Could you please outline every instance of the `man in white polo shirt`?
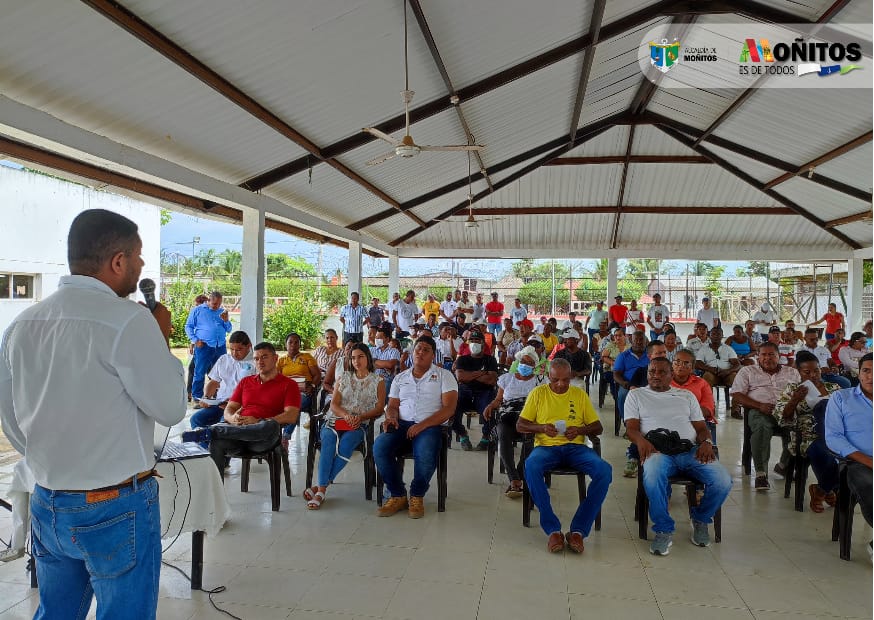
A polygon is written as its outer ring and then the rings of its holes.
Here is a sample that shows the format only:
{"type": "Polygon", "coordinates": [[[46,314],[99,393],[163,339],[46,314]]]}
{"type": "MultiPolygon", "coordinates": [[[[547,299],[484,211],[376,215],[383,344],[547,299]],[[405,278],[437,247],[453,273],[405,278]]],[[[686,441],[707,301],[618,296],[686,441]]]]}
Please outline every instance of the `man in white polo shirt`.
{"type": "Polygon", "coordinates": [[[376,513],[380,516],[390,516],[409,506],[408,517],[417,519],[425,515],[423,500],[437,466],[441,440],[441,426],[453,416],[458,398],[458,385],[452,373],[433,364],[436,346],[432,337],[424,336],[418,339],[413,350],[413,367],[396,376],[391,386],[383,433],[376,438],[373,451],[376,466],[390,495],[376,513]],[[409,503],[397,457],[408,450],[411,442],[414,456],[414,472],[410,487],[409,503]]]}

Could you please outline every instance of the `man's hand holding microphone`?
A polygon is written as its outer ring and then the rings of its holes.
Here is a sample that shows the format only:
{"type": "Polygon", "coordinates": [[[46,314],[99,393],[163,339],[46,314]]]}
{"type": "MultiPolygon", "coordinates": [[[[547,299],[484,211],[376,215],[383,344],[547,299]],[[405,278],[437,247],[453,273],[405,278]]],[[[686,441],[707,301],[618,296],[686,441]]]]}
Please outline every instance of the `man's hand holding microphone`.
{"type": "Polygon", "coordinates": [[[146,278],[140,281],[139,288],[143,296],[144,300],[143,304],[148,308],[157,322],[161,332],[167,342],[169,348],[169,337],[172,330],[171,315],[170,311],[162,304],[155,299],[155,283],[152,279],[146,278]]]}

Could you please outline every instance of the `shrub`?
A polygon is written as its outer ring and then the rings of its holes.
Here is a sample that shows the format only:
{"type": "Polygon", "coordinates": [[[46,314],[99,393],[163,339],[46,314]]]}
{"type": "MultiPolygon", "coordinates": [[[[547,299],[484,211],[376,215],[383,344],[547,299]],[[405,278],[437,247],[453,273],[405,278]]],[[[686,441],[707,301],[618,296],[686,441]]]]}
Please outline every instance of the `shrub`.
{"type": "Polygon", "coordinates": [[[170,347],[185,347],[189,346],[189,340],[185,332],[184,327],[191,309],[194,305],[194,300],[197,295],[204,293],[203,283],[188,280],[170,283],[165,285],[161,295],[161,302],[167,307],[171,314],[172,331],[170,337],[170,347]]]}
{"type": "Polygon", "coordinates": [[[310,349],[314,347],[317,339],[321,334],[321,326],[326,316],[315,311],[313,300],[301,296],[291,298],[278,305],[265,309],[263,332],[264,339],[283,349],[286,336],[292,332],[298,333],[302,340],[302,349],[310,349]]]}

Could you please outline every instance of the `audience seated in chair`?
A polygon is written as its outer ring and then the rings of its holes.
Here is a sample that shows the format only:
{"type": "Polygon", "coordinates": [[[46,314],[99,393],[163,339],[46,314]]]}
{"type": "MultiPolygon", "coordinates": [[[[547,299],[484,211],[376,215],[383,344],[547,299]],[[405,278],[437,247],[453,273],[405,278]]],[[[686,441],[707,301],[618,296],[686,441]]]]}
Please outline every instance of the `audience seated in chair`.
{"type": "MultiPolygon", "coordinates": [[[[208,427],[221,421],[227,402],[241,379],[256,372],[252,358],[252,346],[248,335],[242,331],[236,331],[231,334],[227,347],[227,353],[221,356],[207,374],[204,389],[204,397],[215,404],[201,400],[199,409],[190,417],[190,424],[192,429],[208,427]]],[[[204,442],[203,447],[208,449],[208,444],[204,442]]]]}
{"type": "Polygon", "coordinates": [[[498,378],[497,393],[494,399],[484,410],[483,417],[492,422],[499,455],[509,481],[505,495],[514,499],[522,496],[522,479],[515,462],[514,441],[519,436],[516,430],[516,423],[529,393],[542,382],[534,372],[540,358],[532,346],[527,346],[516,354],[518,363],[514,372],[505,373],[498,378]]]}
{"type": "Polygon", "coordinates": [[[408,517],[416,519],[424,516],[424,496],[428,490],[431,479],[437,467],[442,438],[441,426],[453,417],[458,397],[458,385],[452,373],[433,364],[436,346],[432,337],[424,336],[419,338],[414,347],[412,368],[401,373],[392,382],[384,425],[384,432],[376,438],[374,446],[375,463],[390,496],[378,510],[377,515],[387,517],[409,507],[408,517]],[[408,448],[411,442],[414,456],[414,471],[408,499],[398,459],[408,448]]]}
{"type": "Polygon", "coordinates": [[[561,334],[564,347],[553,356],[553,360],[560,359],[564,359],[568,361],[571,367],[572,373],[572,384],[585,389],[588,385],[588,380],[592,372],[592,359],[589,353],[584,348],[579,346],[580,340],[580,333],[574,329],[567,329],[561,334]]]}
{"type": "MultiPolygon", "coordinates": [[[[859,503],[862,514],[868,525],[872,527],[872,375],[872,354],[868,353],[860,359],[858,370],[859,386],[841,390],[833,394],[826,409],[825,422],[825,440],[829,449],[847,461],[847,481],[849,488],[859,503]]],[[[873,553],[870,541],[868,545],[869,554],[873,553]]]]}
{"type": "Polygon", "coordinates": [[[688,390],[694,395],[702,412],[706,426],[710,432],[713,445],[717,445],[716,429],[717,421],[715,414],[715,406],[712,387],[703,379],[692,372],[695,364],[695,355],[691,350],[683,348],[676,352],[672,361],[672,375],[671,387],[688,390]]]}
{"type": "MultiPolygon", "coordinates": [[[[844,377],[839,374],[839,364],[834,361],[830,350],[824,346],[819,345],[818,330],[814,328],[807,328],[804,333],[804,345],[798,352],[805,351],[811,353],[816,357],[820,364],[822,380],[833,384],[837,384],[839,388],[847,388],[852,387],[850,380],[844,377]]],[[[796,354],[796,369],[798,368],[797,353],[796,354]]]]}
{"type": "Polygon", "coordinates": [[[573,374],[569,363],[563,359],[555,359],[551,365],[549,384],[536,387],[529,394],[517,423],[518,433],[535,433],[535,447],[524,463],[525,482],[540,514],[540,525],[548,538],[547,547],[550,552],[555,553],[562,550],[566,543],[576,554],[584,551],[584,539],[589,534],[606,495],[612,479],[612,467],[584,443],[587,436],[598,436],[604,431],[585,390],[570,384],[573,374]],[[558,467],[568,467],[584,472],[592,478],[585,500],[578,506],[567,533],[563,535],[560,522],[552,507],[544,476],[549,470],[558,467]]]}
{"type": "MultiPolygon", "coordinates": [[[[285,341],[287,354],[278,359],[277,369],[282,375],[302,380],[301,399],[300,410],[312,413],[313,408],[313,401],[316,387],[322,383],[322,377],[316,359],[308,353],[301,352],[301,336],[295,333],[289,333],[285,341]]],[[[284,424],[282,431],[282,437],[283,447],[287,450],[288,442],[293,433],[296,423],[294,424],[284,424]]]]}
{"type": "Polygon", "coordinates": [[[825,410],[830,396],[841,388],[838,384],[823,381],[820,368],[820,363],[816,356],[803,349],[796,354],[795,365],[800,377],[800,383],[791,382],[787,385],[776,404],[773,413],[778,425],[790,432],[788,447],[789,453],[798,458],[807,457],[818,482],[809,486],[811,510],[815,513],[824,512],[823,501],[833,507],[836,503],[836,491],[838,484],[838,468],[833,456],[828,451],[825,444],[823,422],[825,410]],[[809,394],[808,387],[803,384],[809,380],[818,390],[817,396],[809,394]]]}
{"type": "Polygon", "coordinates": [[[321,445],[318,470],[318,484],[303,491],[309,510],[318,510],[325,501],[328,486],[333,482],[349,461],[354,451],[365,439],[366,426],[382,414],[385,402],[385,383],[382,377],[376,373],[370,349],[365,343],[354,343],[351,347],[349,356],[351,368],[342,371],[336,380],[328,416],[321,425],[320,435],[321,445]]]}
{"type": "MultiPolygon", "coordinates": [[[[616,404],[620,420],[624,420],[624,403],[630,390],[646,385],[646,371],[650,359],[647,353],[647,343],[645,334],[641,331],[636,331],[630,337],[631,347],[618,355],[613,364],[613,381],[618,387],[616,404]]],[[[632,442],[626,454],[627,458],[623,473],[624,477],[632,478],[636,476],[639,463],[635,447],[632,442]]],[[[665,355],[666,351],[663,343],[659,343],[665,355]]]]}
{"type": "MultiPolygon", "coordinates": [[[[735,350],[727,344],[723,343],[723,332],[721,328],[715,327],[709,331],[709,342],[696,352],[696,370],[702,371],[701,377],[712,387],[730,387],[734,381],[737,371],[741,368],[741,363],[735,350]]],[[[740,405],[736,403],[731,403],[731,417],[740,419],[740,405]]]]}
{"type": "Polygon", "coordinates": [[[731,477],[725,468],[717,462],[710,433],[705,424],[700,406],[691,392],[671,386],[672,364],[666,359],[655,358],[648,365],[648,386],[634,390],[628,395],[625,405],[625,421],[629,437],[637,446],[643,468],[642,483],[649,502],[649,514],[656,536],[650,547],[650,552],[655,555],[668,555],[673,539],[675,524],[668,511],[669,477],[679,474],[686,474],[702,482],[705,487],[703,499],[691,509],[692,532],[691,539],[694,545],[705,547],[710,545],[708,525],[729,494],[731,486],[731,477]],[[678,433],[680,440],[687,440],[686,449],[676,452],[660,445],[665,452],[659,452],[650,440],[656,438],[648,434],[658,428],[678,433]]]}
{"type": "MultiPolygon", "coordinates": [[[[467,345],[470,351],[468,355],[459,355],[453,366],[458,386],[458,396],[451,430],[460,436],[460,444],[463,450],[469,451],[473,449],[467,430],[464,425],[462,419],[465,412],[475,410],[480,416],[494,398],[498,376],[498,367],[495,358],[484,351],[484,336],[477,330],[471,330],[467,345]]],[[[491,424],[487,420],[483,427],[482,438],[475,449],[486,451],[488,447],[491,424]]]]}
{"type": "Polygon", "coordinates": [[[182,434],[183,441],[209,441],[210,453],[223,479],[224,469],[229,457],[248,452],[261,452],[269,450],[279,444],[281,425],[297,423],[300,410],[301,395],[296,382],[281,374],[277,367],[278,356],[272,343],[262,342],[255,346],[253,359],[257,374],[243,377],[230,397],[224,412],[224,423],[182,434]]]}
{"type": "MultiPolygon", "coordinates": [[[[748,423],[751,431],[751,446],[755,472],[755,487],[757,491],[768,491],[770,487],[768,476],[768,463],[770,456],[771,439],[778,427],[773,411],[778,399],[790,382],[798,383],[800,379],[798,372],[793,368],[779,363],[779,346],[770,341],[760,345],[757,358],[758,365],[742,367],[738,372],[731,388],[732,400],[747,408],[748,423]]],[[[780,463],[785,467],[782,458],[780,463]]]]}

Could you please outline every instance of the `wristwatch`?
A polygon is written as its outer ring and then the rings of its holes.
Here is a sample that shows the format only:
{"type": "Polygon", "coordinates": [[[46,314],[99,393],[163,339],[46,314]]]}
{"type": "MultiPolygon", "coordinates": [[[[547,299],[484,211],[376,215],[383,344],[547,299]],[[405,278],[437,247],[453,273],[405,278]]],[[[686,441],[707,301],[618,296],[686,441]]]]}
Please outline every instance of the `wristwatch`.
{"type": "Polygon", "coordinates": [[[704,443],[708,443],[712,445],[713,445],[713,442],[711,438],[708,438],[698,444],[699,446],[704,443]]]}

